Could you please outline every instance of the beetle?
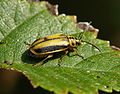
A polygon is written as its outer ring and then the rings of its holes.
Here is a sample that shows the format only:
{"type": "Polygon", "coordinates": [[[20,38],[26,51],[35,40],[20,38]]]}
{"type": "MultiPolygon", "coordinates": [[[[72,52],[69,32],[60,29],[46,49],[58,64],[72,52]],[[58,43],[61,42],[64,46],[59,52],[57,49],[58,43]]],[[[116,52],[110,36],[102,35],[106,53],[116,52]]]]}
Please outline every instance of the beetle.
{"type": "MultiPolygon", "coordinates": [[[[66,55],[69,51],[70,50],[76,51],[76,55],[81,56],[79,57],[85,58],[77,52],[77,48],[76,47],[81,45],[83,43],[81,42],[86,42],[85,41],[81,41],[81,40],[73,36],[66,35],[62,33],[58,34],[56,34],[52,35],[37,39],[31,44],[30,43],[29,51],[31,55],[31,56],[39,58],[41,58],[45,57],[46,58],[42,60],[42,63],[40,62],[36,64],[33,65],[40,65],[44,64],[44,61],[54,56],[55,53],[65,52],[66,55]]],[[[99,48],[98,48],[94,45],[88,42],[85,43],[87,43],[93,46],[99,50],[99,48]]],[[[61,56],[60,60],[61,60],[63,56],[61,56]]],[[[58,65],[60,65],[60,62],[58,62],[58,65]]]]}

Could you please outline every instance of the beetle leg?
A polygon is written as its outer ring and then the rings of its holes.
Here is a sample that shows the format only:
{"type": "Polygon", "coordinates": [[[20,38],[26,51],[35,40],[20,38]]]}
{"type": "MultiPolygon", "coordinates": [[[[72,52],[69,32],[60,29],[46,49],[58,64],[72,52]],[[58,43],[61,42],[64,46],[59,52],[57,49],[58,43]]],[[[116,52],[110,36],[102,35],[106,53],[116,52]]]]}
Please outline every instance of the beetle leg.
{"type": "Polygon", "coordinates": [[[81,54],[76,51],[76,54],[74,55],[77,55],[83,59],[85,58],[81,55],[81,54]]]}
{"type": "Polygon", "coordinates": [[[68,51],[65,51],[65,54],[68,54],[68,51]]]}
{"type": "Polygon", "coordinates": [[[52,55],[48,55],[46,58],[39,62],[35,64],[32,64],[36,66],[37,65],[43,65],[47,59],[51,58],[52,57],[54,56],[52,55]]]}
{"type": "Polygon", "coordinates": [[[59,67],[62,61],[62,58],[65,56],[63,55],[59,58],[58,63],[58,65],[59,67]]]}
{"type": "Polygon", "coordinates": [[[85,58],[79,53],[78,54],[78,50],[75,48],[70,48],[70,49],[75,51],[76,53],[73,55],[71,56],[77,55],[83,59],[85,58]]]}
{"type": "Polygon", "coordinates": [[[58,65],[59,67],[62,61],[62,58],[69,52],[67,51],[63,51],[66,53],[60,57],[58,61],[58,65]]]}

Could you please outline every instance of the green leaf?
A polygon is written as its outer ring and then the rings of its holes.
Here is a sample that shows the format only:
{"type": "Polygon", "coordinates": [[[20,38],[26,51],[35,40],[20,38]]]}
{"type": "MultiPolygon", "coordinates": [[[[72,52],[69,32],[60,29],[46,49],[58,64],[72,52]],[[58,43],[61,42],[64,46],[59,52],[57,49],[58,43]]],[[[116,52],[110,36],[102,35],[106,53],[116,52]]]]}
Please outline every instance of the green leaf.
{"type": "MultiPolygon", "coordinates": [[[[102,40],[96,39],[97,31],[91,32],[91,30],[83,32],[82,29],[79,28],[76,23],[75,16],[55,15],[55,11],[53,6],[46,2],[28,2],[24,0],[3,0],[1,1],[0,2],[0,42],[1,40],[0,47],[0,66],[7,69],[16,70],[23,73],[25,75],[30,79],[33,86],[36,87],[40,86],[41,87],[50,91],[54,91],[57,94],[66,93],[71,92],[75,94],[92,94],[98,92],[98,89],[101,90],[108,92],[112,92],[112,90],[120,91],[120,51],[111,49],[108,41],[104,41],[102,40]],[[58,63],[59,57],[50,59],[43,65],[41,66],[32,66],[32,64],[40,62],[40,59],[35,59],[30,57],[27,50],[29,49],[28,45],[27,45],[23,42],[27,42],[31,43],[37,39],[37,38],[42,37],[49,35],[55,34],[57,33],[63,33],[67,35],[72,35],[77,37],[82,33],[83,35],[81,40],[83,40],[91,43],[98,47],[101,51],[102,52],[99,51],[94,47],[86,43],[78,47],[78,52],[85,58],[83,59],[81,58],[75,55],[76,56],[71,56],[65,55],[62,60],[61,65],[62,66],[58,66],[58,63]]],[[[70,54],[74,54],[74,52],[70,52],[70,54]]]]}

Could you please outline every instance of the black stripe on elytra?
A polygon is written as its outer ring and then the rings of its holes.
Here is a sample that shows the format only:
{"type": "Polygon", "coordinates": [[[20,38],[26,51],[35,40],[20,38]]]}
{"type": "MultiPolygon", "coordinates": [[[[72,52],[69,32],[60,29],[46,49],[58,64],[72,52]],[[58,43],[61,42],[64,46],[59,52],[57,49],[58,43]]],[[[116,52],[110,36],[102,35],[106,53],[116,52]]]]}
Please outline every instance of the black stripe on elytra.
{"type": "Polygon", "coordinates": [[[57,45],[55,46],[49,46],[38,49],[35,49],[33,50],[37,53],[44,53],[53,51],[63,49],[69,46],[63,45],[57,45]]]}
{"type": "MultiPolygon", "coordinates": [[[[44,40],[32,46],[31,48],[41,43],[52,40],[65,38],[67,37],[61,37],[59,38],[47,39],[45,36],[44,40]]],[[[37,41],[40,39],[38,39],[34,41],[33,44],[37,41]]]]}

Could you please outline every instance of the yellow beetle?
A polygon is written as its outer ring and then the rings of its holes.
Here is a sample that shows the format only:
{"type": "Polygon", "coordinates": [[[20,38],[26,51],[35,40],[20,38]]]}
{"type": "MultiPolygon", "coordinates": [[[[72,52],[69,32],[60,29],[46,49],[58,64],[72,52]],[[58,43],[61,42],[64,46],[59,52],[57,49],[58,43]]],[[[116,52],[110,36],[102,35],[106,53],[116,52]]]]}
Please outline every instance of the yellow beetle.
{"type": "MultiPolygon", "coordinates": [[[[76,48],[75,47],[79,46],[84,41],[82,41],[79,39],[73,36],[69,36],[61,33],[59,34],[57,34],[48,36],[41,38],[40,38],[36,40],[31,44],[30,45],[30,49],[29,47],[30,54],[34,57],[43,58],[41,57],[46,57],[42,62],[41,64],[41,62],[34,65],[40,65],[44,63],[44,61],[48,59],[49,58],[54,57],[52,56],[56,53],[62,52],[66,52],[64,53],[67,54],[69,49],[75,51],[76,51],[76,55],[77,55],[83,58],[83,56],[82,56],[78,53],[76,48]]],[[[89,44],[95,47],[99,50],[97,47],[92,44],[87,42],[89,44]]],[[[62,58],[61,56],[60,61],[62,58]]],[[[60,64],[60,63],[61,62],[57,63],[60,64]]]]}

